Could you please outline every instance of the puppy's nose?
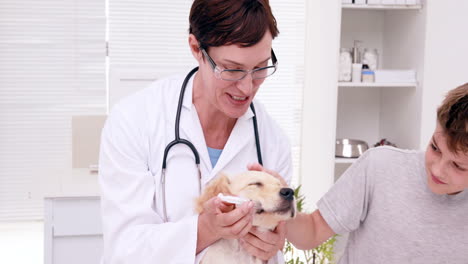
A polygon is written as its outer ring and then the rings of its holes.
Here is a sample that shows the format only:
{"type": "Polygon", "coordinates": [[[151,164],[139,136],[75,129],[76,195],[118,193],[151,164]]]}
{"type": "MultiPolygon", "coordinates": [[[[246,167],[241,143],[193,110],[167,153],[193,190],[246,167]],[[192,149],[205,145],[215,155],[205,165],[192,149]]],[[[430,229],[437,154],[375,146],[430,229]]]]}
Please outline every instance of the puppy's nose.
{"type": "Polygon", "coordinates": [[[293,189],[289,188],[282,188],[280,191],[280,195],[283,199],[288,200],[293,200],[294,196],[294,192],[293,189]]]}

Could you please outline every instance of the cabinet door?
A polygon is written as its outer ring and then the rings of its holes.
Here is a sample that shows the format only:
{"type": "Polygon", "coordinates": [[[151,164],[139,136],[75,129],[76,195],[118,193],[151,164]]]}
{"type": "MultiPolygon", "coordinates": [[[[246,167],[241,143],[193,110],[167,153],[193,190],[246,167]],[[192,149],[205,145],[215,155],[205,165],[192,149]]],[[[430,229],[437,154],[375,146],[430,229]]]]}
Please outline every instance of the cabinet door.
{"type": "Polygon", "coordinates": [[[45,264],[59,264],[63,263],[72,264],[80,264],[84,263],[91,264],[96,264],[100,263],[103,246],[100,210],[100,201],[98,197],[69,197],[65,198],[45,198],[45,217],[44,221],[45,225],[44,233],[45,249],[45,264]]]}

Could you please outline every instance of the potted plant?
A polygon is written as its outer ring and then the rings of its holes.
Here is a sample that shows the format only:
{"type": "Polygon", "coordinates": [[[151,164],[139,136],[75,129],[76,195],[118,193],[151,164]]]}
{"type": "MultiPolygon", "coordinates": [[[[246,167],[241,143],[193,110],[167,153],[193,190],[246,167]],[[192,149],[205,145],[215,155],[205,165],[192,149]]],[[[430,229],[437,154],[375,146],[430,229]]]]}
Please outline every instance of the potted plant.
{"type": "MultiPolygon", "coordinates": [[[[336,240],[336,235],[328,240],[317,247],[313,249],[309,250],[298,250],[288,241],[287,240],[284,248],[285,262],[287,264],[329,264],[334,263],[334,247],[336,240]]],[[[301,185],[294,189],[294,195],[296,199],[297,211],[302,213],[305,197],[300,193],[301,185]]]]}

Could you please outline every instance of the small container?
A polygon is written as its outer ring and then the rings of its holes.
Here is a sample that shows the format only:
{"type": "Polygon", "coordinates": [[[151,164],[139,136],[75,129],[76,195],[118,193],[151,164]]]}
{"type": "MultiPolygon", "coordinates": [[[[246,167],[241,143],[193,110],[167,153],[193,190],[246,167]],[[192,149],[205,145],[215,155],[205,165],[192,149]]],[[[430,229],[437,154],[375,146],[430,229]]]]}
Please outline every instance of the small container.
{"type": "Polygon", "coordinates": [[[375,71],[378,67],[378,54],[377,49],[373,49],[365,48],[362,57],[362,63],[368,65],[370,70],[375,71]]]}
{"type": "Polygon", "coordinates": [[[353,61],[351,62],[356,63],[361,63],[360,58],[360,49],[361,41],[358,40],[354,40],[354,45],[352,51],[353,61]]]}
{"type": "Polygon", "coordinates": [[[362,64],[358,63],[353,63],[352,66],[352,82],[361,82],[362,64]]]}
{"type": "Polygon", "coordinates": [[[367,143],[365,141],[354,139],[337,139],[336,142],[335,153],[335,157],[352,158],[356,158],[362,155],[369,148],[367,143]]]}
{"type": "Polygon", "coordinates": [[[371,83],[375,81],[375,75],[374,71],[370,70],[368,65],[367,64],[363,64],[362,71],[362,82],[365,83],[371,83]]]}

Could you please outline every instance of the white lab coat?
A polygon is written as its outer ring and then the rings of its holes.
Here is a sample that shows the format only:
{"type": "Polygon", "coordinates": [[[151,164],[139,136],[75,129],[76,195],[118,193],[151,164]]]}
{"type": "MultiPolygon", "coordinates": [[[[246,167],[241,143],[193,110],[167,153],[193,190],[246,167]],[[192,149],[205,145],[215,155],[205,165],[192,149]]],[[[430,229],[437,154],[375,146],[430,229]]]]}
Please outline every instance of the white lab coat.
{"type": "MultiPolygon", "coordinates": [[[[166,145],[174,139],[175,117],[181,85],[185,76],[175,76],[154,82],[151,86],[119,102],[113,109],[107,120],[102,133],[99,167],[99,180],[101,192],[104,244],[103,263],[110,264],[182,263],[186,264],[197,263],[203,252],[196,256],[197,224],[198,216],[194,211],[194,200],[199,194],[197,173],[193,155],[189,148],[180,144],[172,148],[167,159],[166,182],[166,198],[169,223],[163,223],[163,215],[160,180],[163,155],[166,145]]],[[[238,120],[215,167],[212,168],[202,130],[195,107],[192,103],[193,76],[186,88],[180,122],[180,136],[192,142],[199,152],[202,177],[202,188],[221,171],[231,175],[245,171],[248,163],[257,162],[256,148],[252,119],[253,114],[250,109],[238,120]]],[[[263,107],[258,101],[254,101],[257,116],[264,167],[277,171],[289,183],[292,173],[292,165],[289,141],[274,121],[268,116],[263,107]]],[[[283,263],[282,254],[278,253],[278,263],[283,263]]]]}

